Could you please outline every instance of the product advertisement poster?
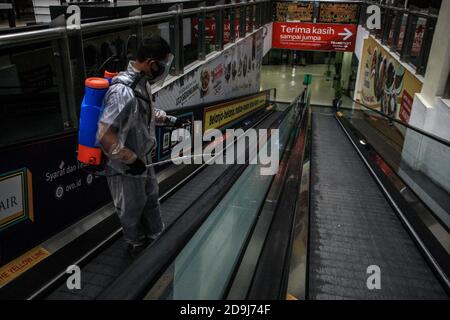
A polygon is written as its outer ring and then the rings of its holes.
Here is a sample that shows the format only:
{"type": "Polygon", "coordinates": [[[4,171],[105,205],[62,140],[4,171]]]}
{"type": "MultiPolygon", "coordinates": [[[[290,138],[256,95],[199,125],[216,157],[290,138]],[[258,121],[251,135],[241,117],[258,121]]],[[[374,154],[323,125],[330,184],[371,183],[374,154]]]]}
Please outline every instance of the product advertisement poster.
{"type": "Polygon", "coordinates": [[[254,93],[260,90],[260,71],[262,60],[262,53],[263,45],[262,30],[256,32],[250,37],[246,38],[224,51],[216,58],[188,73],[166,87],[158,91],[154,94],[155,104],[156,107],[167,111],[179,109],[181,107],[188,107],[206,103],[210,103],[222,100],[226,97],[228,99],[239,96],[254,93]]]}
{"type": "Polygon", "coordinates": [[[412,101],[414,94],[421,91],[422,87],[422,83],[410,72],[376,42],[373,38],[369,37],[364,43],[360,72],[361,76],[358,86],[358,98],[366,105],[381,111],[386,114],[397,119],[407,122],[411,113],[412,101]]]}

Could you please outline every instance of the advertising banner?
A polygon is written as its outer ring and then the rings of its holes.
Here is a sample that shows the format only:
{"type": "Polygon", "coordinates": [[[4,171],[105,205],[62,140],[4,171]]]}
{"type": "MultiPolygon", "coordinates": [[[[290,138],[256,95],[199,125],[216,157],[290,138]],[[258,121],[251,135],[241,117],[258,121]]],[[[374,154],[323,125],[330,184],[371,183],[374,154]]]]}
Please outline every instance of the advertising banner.
{"type": "Polygon", "coordinates": [[[187,107],[201,104],[214,102],[239,96],[255,93],[260,90],[260,71],[262,60],[263,41],[261,29],[226,50],[222,51],[220,55],[208,62],[191,71],[162,89],[154,93],[155,106],[166,111],[176,110],[182,107],[187,107]]]}
{"type": "Polygon", "coordinates": [[[357,24],[334,24],[312,23],[274,22],[273,26],[272,47],[280,49],[305,50],[326,51],[354,51],[356,38],[357,28],[357,24]]]}
{"type": "Polygon", "coordinates": [[[411,73],[402,66],[403,65],[371,37],[364,40],[363,52],[359,71],[361,75],[357,88],[358,93],[357,98],[370,107],[377,109],[390,116],[403,121],[409,120],[412,104],[412,98],[416,92],[420,92],[422,88],[422,83],[411,73]],[[402,116],[400,116],[400,104],[403,98],[403,107],[402,116]]]}
{"type": "Polygon", "coordinates": [[[229,103],[224,103],[219,105],[208,107],[204,109],[204,122],[203,127],[204,131],[211,129],[220,128],[241,118],[246,115],[267,105],[268,99],[268,93],[263,93],[258,95],[229,103]]]}
{"type": "MultiPolygon", "coordinates": [[[[216,33],[216,21],[213,19],[205,19],[205,36],[207,43],[215,43],[216,33]]],[[[229,19],[224,19],[224,43],[228,43],[230,40],[230,36],[231,24],[229,19]]],[[[198,18],[192,18],[191,22],[192,24],[192,35],[193,39],[198,39],[198,18]]],[[[240,31],[240,21],[237,17],[234,22],[235,28],[235,33],[237,39],[240,31]]],[[[250,28],[249,21],[246,21],[245,26],[247,33],[250,28]]],[[[254,22],[253,25],[254,28],[254,22]]]]}
{"type": "MultiPolygon", "coordinates": [[[[410,54],[411,54],[411,57],[417,57],[419,56],[422,45],[424,34],[425,32],[426,20],[422,18],[419,18],[417,24],[416,31],[414,35],[413,41],[410,54]]],[[[401,47],[402,48],[404,40],[406,28],[406,25],[401,25],[400,30],[398,38],[397,48],[399,51],[401,47]]],[[[392,28],[389,34],[389,41],[392,41],[394,33],[393,28],[392,28]]]]}
{"type": "Polygon", "coordinates": [[[359,19],[359,10],[360,4],[356,3],[330,3],[320,2],[319,21],[322,23],[342,23],[357,24],[359,19]]]}
{"type": "Polygon", "coordinates": [[[280,2],[276,2],[274,6],[275,6],[275,21],[284,22],[313,22],[314,4],[312,3],[298,3],[280,2]]]}
{"type": "Polygon", "coordinates": [[[110,201],[109,191],[105,179],[84,171],[76,156],[77,138],[75,134],[23,145],[17,147],[0,150],[0,216],[0,266],[34,247],[56,233],[110,201]]]}

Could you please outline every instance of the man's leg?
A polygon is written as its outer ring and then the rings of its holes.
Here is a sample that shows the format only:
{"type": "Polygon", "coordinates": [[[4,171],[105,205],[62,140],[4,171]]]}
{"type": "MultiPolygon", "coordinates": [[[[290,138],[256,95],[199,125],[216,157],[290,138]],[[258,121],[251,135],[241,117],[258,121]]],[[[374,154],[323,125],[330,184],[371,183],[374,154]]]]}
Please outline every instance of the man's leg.
{"type": "Polygon", "coordinates": [[[153,168],[148,170],[149,178],[146,179],[145,191],[146,193],[146,202],[144,208],[142,212],[142,223],[146,236],[153,236],[161,232],[164,228],[161,216],[159,198],[159,189],[158,184],[155,173],[153,168]]]}
{"type": "Polygon", "coordinates": [[[145,179],[118,175],[119,176],[107,177],[109,187],[117,213],[120,219],[125,240],[131,245],[135,246],[140,245],[144,242],[145,235],[142,229],[141,220],[141,214],[145,205],[146,200],[145,187],[145,179]]]}

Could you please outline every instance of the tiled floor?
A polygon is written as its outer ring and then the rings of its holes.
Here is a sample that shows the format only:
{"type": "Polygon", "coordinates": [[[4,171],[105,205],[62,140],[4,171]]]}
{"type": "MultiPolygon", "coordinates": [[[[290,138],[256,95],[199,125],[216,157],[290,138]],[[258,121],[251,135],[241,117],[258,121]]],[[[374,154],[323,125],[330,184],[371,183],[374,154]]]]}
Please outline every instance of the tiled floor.
{"type": "Polygon", "coordinates": [[[329,77],[325,76],[327,69],[327,65],[323,64],[315,64],[317,65],[297,66],[293,67],[285,65],[263,65],[261,75],[261,89],[277,88],[277,101],[290,102],[294,100],[301,92],[303,88],[303,78],[305,74],[312,74],[312,83],[310,87],[311,91],[311,104],[330,106],[334,97],[333,80],[333,74],[329,77]]]}

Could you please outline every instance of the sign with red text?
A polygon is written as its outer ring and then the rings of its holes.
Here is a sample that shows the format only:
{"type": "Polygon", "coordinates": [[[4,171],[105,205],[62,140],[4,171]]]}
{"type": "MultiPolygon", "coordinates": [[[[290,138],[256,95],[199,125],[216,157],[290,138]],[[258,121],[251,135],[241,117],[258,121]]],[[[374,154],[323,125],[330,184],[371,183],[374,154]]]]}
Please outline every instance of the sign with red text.
{"type": "Polygon", "coordinates": [[[405,90],[404,89],[400,107],[399,117],[403,122],[408,123],[410,118],[412,109],[413,99],[409,93],[405,90]]]}
{"type": "MultiPolygon", "coordinates": [[[[213,19],[205,19],[205,37],[208,43],[215,43],[216,33],[216,21],[213,19]]],[[[230,42],[230,36],[231,24],[229,19],[224,19],[224,44],[230,42]]],[[[198,39],[198,18],[192,18],[191,22],[192,26],[192,34],[194,39],[198,39]]],[[[239,19],[235,19],[235,35],[237,39],[239,37],[240,27],[240,23],[239,19]]],[[[245,26],[246,32],[248,33],[250,29],[249,21],[246,21],[245,26]]],[[[255,23],[253,23],[253,27],[255,28],[255,23]]]]}
{"type": "Polygon", "coordinates": [[[282,22],[273,22],[273,28],[272,47],[282,49],[304,50],[323,51],[354,51],[357,31],[357,25],[353,24],[304,23],[282,22]]]}

